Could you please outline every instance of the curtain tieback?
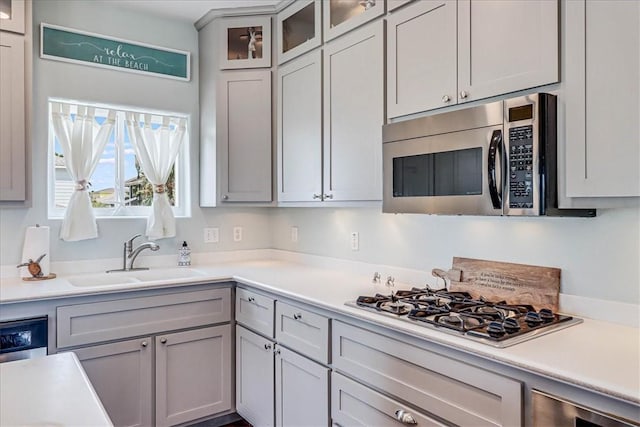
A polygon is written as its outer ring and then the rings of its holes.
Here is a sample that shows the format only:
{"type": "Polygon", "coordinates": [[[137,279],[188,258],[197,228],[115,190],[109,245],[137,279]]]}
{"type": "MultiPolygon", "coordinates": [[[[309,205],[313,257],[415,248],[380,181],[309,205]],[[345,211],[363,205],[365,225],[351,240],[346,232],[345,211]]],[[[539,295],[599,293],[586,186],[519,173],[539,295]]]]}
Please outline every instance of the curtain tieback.
{"type": "Polygon", "coordinates": [[[87,180],[77,180],[76,183],[75,190],[78,191],[86,191],[88,186],[88,184],[87,180]]]}
{"type": "Polygon", "coordinates": [[[159,193],[157,194],[165,193],[165,185],[163,184],[159,184],[161,185],[154,185],[153,188],[154,193],[159,193]]]}

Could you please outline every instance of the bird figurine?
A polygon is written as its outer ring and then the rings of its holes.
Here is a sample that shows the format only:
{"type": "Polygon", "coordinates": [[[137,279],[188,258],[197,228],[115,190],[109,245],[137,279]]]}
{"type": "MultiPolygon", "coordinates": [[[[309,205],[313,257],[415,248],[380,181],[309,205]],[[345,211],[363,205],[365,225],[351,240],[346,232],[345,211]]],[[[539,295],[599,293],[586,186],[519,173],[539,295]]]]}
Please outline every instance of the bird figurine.
{"type": "Polygon", "coordinates": [[[23,263],[17,266],[17,268],[23,267],[27,267],[30,274],[35,278],[39,278],[43,276],[42,268],[41,267],[39,263],[46,255],[47,254],[43,254],[35,261],[32,260],[34,259],[29,259],[28,262],[23,263]]]}

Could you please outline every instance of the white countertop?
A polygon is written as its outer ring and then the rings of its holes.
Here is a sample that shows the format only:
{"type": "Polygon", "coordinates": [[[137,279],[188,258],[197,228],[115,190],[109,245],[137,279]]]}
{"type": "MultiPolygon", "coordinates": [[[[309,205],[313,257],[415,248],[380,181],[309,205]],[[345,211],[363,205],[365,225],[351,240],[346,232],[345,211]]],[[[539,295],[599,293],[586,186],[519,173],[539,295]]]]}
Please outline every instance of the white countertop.
{"type": "Polygon", "coordinates": [[[81,427],[92,426],[113,426],[108,416],[74,353],[69,352],[30,359],[8,362],[0,364],[0,426],[77,426],[81,427]]]}
{"type": "MultiPolygon", "coordinates": [[[[485,358],[500,362],[631,402],[640,403],[640,332],[638,328],[595,320],[587,319],[582,323],[507,348],[501,349],[429,328],[344,305],[359,295],[388,291],[383,285],[372,285],[370,274],[347,264],[332,265],[330,260],[312,265],[286,260],[266,260],[213,263],[193,267],[199,276],[194,278],[83,287],[73,286],[63,277],[43,282],[22,282],[18,279],[3,279],[0,288],[0,303],[31,301],[68,296],[118,292],[129,290],[162,287],[182,283],[232,280],[270,292],[276,293],[340,313],[384,326],[485,358]],[[607,345],[596,345],[593,338],[601,336],[607,337],[607,345]]],[[[396,281],[396,288],[411,286],[396,281]]],[[[175,270],[166,270],[173,275],[175,270]]]]}

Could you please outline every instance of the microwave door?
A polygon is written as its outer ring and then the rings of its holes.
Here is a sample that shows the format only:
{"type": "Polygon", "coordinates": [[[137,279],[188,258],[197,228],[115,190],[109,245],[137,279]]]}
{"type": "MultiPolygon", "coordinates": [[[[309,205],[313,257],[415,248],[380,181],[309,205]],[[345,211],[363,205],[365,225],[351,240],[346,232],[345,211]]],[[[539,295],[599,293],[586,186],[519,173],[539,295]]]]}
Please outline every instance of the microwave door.
{"type": "MultiPolygon", "coordinates": [[[[494,131],[502,132],[502,125],[397,141],[383,144],[383,211],[391,213],[427,213],[434,214],[501,215],[503,209],[494,207],[490,194],[488,173],[489,169],[489,149],[494,131]]],[[[501,188],[500,167],[495,172],[494,185],[501,188]]]]}

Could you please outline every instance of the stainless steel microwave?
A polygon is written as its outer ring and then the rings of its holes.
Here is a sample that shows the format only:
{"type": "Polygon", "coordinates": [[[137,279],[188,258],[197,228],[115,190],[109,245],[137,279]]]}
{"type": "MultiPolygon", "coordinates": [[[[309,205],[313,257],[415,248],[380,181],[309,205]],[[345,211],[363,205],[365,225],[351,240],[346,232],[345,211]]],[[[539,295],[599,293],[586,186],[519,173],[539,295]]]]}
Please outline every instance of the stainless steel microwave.
{"type": "Polygon", "coordinates": [[[383,211],[390,213],[416,213],[464,215],[530,215],[595,216],[595,210],[575,209],[558,209],[557,196],[557,142],[556,95],[540,93],[508,99],[454,111],[383,125],[383,211]]]}

